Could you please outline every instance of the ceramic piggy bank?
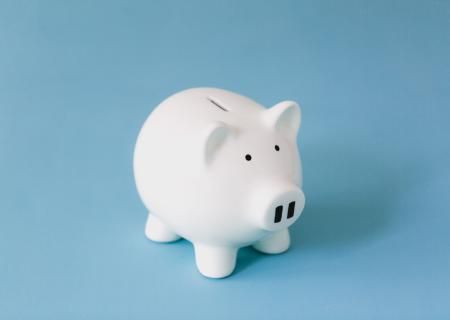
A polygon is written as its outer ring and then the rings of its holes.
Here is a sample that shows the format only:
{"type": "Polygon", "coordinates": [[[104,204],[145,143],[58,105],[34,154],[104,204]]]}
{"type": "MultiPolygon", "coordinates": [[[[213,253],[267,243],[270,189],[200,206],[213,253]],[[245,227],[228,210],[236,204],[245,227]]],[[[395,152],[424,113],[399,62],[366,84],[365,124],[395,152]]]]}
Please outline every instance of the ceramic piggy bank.
{"type": "Polygon", "coordinates": [[[157,242],[171,242],[183,238],[193,243],[198,270],[206,277],[224,278],[234,271],[238,249],[251,244],[256,250],[270,254],[277,254],[286,251],[291,243],[288,229],[299,217],[305,205],[305,197],[302,191],[302,176],[300,159],[296,141],[301,119],[300,107],[293,101],[281,102],[268,109],[248,98],[229,91],[212,88],[196,88],[180,92],[166,99],[153,111],[144,124],[137,139],[134,155],[134,173],[138,191],[149,213],[145,229],[146,237],[157,242]]]}

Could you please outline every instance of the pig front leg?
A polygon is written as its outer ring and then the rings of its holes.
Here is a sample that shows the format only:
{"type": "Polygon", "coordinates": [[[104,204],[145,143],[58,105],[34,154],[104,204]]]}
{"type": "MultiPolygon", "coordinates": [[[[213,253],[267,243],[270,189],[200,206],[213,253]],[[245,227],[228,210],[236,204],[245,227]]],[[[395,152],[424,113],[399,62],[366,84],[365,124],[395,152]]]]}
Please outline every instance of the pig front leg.
{"type": "Polygon", "coordinates": [[[262,239],[258,241],[253,244],[253,248],[261,252],[268,254],[278,254],[284,252],[289,248],[290,244],[290,236],[288,228],[274,232],[262,239]]]}
{"type": "Polygon", "coordinates": [[[149,213],[146,224],[145,229],[145,234],[147,237],[149,239],[156,242],[172,242],[181,238],[169,228],[160,218],[153,214],[149,213]]]}
{"type": "Polygon", "coordinates": [[[195,257],[197,267],[201,274],[207,277],[212,278],[222,278],[226,277],[232,273],[235,267],[237,254],[238,249],[234,248],[214,246],[194,243],[195,257]]]}

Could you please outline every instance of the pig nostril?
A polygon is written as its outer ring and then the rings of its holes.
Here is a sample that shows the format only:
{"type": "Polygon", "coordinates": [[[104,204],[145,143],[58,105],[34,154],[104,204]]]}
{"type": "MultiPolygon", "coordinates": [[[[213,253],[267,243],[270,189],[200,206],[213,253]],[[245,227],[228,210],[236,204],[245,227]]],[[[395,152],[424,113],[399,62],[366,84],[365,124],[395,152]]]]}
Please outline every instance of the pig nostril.
{"type": "Polygon", "coordinates": [[[294,216],[295,205],[295,201],[293,201],[289,203],[288,209],[288,213],[287,217],[288,219],[294,216]]]}
{"type": "Polygon", "coordinates": [[[277,223],[281,221],[282,217],[283,205],[282,207],[281,205],[276,207],[275,214],[274,223],[277,223]]]}

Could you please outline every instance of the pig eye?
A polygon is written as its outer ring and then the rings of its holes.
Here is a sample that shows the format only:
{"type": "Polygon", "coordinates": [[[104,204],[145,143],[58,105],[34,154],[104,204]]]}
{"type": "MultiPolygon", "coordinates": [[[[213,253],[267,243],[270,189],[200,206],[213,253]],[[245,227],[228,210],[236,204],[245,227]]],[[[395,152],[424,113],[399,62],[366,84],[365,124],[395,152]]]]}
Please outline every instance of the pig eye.
{"type": "Polygon", "coordinates": [[[278,151],[280,150],[280,147],[277,145],[275,145],[275,150],[278,151]]]}
{"type": "Polygon", "coordinates": [[[250,154],[246,154],[245,157],[246,160],[249,161],[252,159],[252,158],[250,154]]]}

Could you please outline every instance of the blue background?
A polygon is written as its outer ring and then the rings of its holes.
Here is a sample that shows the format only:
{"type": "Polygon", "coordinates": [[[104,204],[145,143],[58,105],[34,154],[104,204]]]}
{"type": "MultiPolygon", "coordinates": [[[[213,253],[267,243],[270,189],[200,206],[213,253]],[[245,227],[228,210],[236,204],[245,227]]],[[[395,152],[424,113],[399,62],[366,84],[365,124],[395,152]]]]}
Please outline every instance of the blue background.
{"type": "Polygon", "coordinates": [[[88,1],[0,1],[0,319],[436,319],[450,318],[450,3],[446,1],[88,1]],[[223,280],[207,280],[196,272],[191,245],[184,241],[168,245],[153,244],[144,237],[145,210],[137,195],[132,175],[132,151],[139,128],[154,106],[173,92],[196,86],[218,86],[245,94],[268,106],[285,99],[296,99],[303,107],[303,123],[299,138],[303,158],[307,206],[302,217],[292,229],[293,243],[289,252],[279,256],[265,256],[248,249],[241,250],[235,275],[223,280]]]}

